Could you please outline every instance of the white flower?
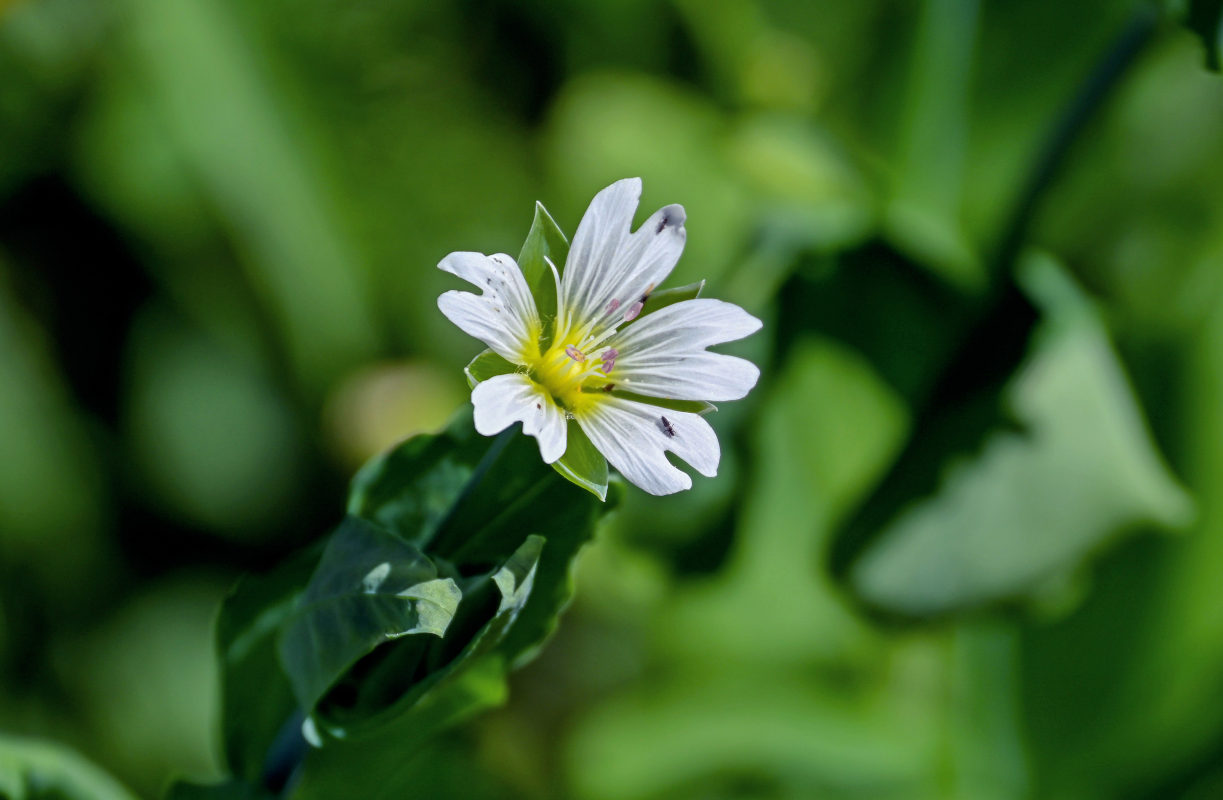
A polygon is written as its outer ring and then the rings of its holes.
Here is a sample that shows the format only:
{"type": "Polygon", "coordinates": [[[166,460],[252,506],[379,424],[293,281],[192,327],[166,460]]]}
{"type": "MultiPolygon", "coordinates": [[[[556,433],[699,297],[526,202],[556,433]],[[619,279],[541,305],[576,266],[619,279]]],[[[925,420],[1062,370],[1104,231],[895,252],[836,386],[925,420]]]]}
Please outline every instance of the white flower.
{"type": "Polygon", "coordinates": [[[556,275],[556,318],[543,320],[518,264],[507,254],[451,253],[438,266],[481,288],[482,294],[450,290],[439,297],[439,308],[448,319],[516,366],[518,371],[485,379],[472,392],[475,428],[483,435],[493,435],[520,421],[525,433],[536,437],[545,463],[557,462],[566,452],[567,420],[573,420],[609,462],[629,481],[655,495],[691,488],[691,478],[668,461],[664,453],[670,450],[705,476],[715,476],[721,452],[714,431],[700,414],[653,405],[650,401],[723,401],[743,398],[759,379],[759,368],[744,359],[705,350],[709,346],[742,338],[761,328],[761,322],[736,305],[712,299],[687,299],[650,312],[649,296],[674,268],[685,244],[684,210],[675,204],[656,211],[636,232],[629,232],[642,190],[639,178],[618,181],[597,194],[580,222],[561,275],[556,275]]]}

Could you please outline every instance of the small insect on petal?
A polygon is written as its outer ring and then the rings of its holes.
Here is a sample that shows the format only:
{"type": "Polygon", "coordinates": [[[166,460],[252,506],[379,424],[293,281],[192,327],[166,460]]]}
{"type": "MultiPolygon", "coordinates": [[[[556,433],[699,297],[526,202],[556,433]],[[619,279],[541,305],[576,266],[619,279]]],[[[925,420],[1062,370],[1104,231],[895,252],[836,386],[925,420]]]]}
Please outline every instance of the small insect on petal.
{"type": "Polygon", "coordinates": [[[659,426],[663,433],[669,438],[675,438],[676,433],[671,423],[664,415],[659,418],[659,426]]]}

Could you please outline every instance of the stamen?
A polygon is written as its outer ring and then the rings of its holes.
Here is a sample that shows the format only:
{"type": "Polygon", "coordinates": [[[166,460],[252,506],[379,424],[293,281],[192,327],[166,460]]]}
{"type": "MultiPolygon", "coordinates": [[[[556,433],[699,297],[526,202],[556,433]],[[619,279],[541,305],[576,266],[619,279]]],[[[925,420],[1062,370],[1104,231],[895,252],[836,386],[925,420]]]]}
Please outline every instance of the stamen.
{"type": "Polygon", "coordinates": [[[566,345],[565,352],[573,361],[581,363],[585,361],[586,357],[584,353],[574,345],[566,345]]]}
{"type": "Polygon", "coordinates": [[[625,322],[630,322],[638,316],[644,307],[644,303],[641,301],[637,301],[626,311],[623,317],[625,322]]]}
{"type": "Polygon", "coordinates": [[[620,306],[620,302],[618,299],[612,298],[608,304],[607,309],[607,313],[612,313],[616,311],[620,306]]]}
{"type": "Polygon", "coordinates": [[[603,363],[601,368],[604,374],[609,374],[614,368],[616,358],[619,354],[618,350],[614,348],[610,348],[602,353],[602,359],[603,363]]]}

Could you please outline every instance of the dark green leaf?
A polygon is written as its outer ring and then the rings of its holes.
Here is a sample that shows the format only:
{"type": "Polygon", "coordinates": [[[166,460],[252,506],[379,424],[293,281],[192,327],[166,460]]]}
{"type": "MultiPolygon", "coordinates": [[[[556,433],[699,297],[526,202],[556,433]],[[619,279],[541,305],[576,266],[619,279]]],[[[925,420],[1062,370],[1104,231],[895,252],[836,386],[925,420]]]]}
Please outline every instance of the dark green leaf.
{"type": "Polygon", "coordinates": [[[536,441],[513,428],[492,440],[473,434],[469,410],[464,412],[447,432],[426,442],[410,440],[380,460],[388,468],[372,471],[354,485],[354,496],[386,498],[385,506],[363,501],[361,513],[369,513],[395,530],[409,530],[419,504],[414,498],[423,482],[436,492],[434,498],[448,497],[451,507],[439,511],[425,551],[455,566],[461,575],[472,575],[503,563],[532,532],[548,539],[536,579],[536,589],[510,637],[518,642],[516,652],[534,648],[553,630],[557,616],[571,594],[569,571],[573,558],[592,534],[598,517],[614,508],[619,494],[609,490],[607,503],[601,506],[591,493],[580,491],[541,461],[536,441]],[[447,449],[454,473],[468,476],[464,483],[446,482],[443,492],[435,476],[434,448],[447,449]],[[407,509],[403,518],[397,511],[407,509]]]}
{"type": "Polygon", "coordinates": [[[451,578],[438,578],[436,566],[415,547],[363,519],[349,515],[331,537],[322,559],[291,617],[283,623],[280,644],[281,660],[302,709],[309,711],[327,691],[353,664],[383,642],[414,634],[443,636],[458,606],[462,593],[451,578]]]}
{"type": "Polygon", "coordinates": [[[502,701],[506,695],[505,676],[508,661],[501,647],[532,593],[544,541],[542,537],[532,535],[498,569],[471,582],[451,631],[435,651],[443,661],[385,711],[363,719],[336,719],[320,715],[311,721],[318,745],[307,757],[305,776],[296,797],[334,797],[334,787],[358,785],[373,775],[381,776],[366,796],[392,796],[409,788],[396,783],[394,775],[401,772],[411,745],[422,742],[453,720],[502,701]],[[486,604],[473,600],[484,592],[492,599],[491,618],[481,610],[486,604]],[[462,629],[476,627],[472,636],[462,629]]]}
{"type": "MultiPolygon", "coordinates": [[[[295,797],[335,797],[360,785],[362,797],[397,797],[410,788],[396,782],[408,755],[450,723],[505,699],[507,671],[536,651],[550,634],[572,592],[570,573],[577,551],[591,537],[598,517],[616,504],[616,491],[605,505],[576,488],[541,461],[536,441],[512,429],[492,439],[474,433],[469,408],[442,434],[410,439],[361,470],[353,483],[349,511],[377,524],[347,522],[337,533],[312,583],[311,597],[340,604],[333,632],[291,633],[298,620],[286,622],[286,641],[296,635],[298,655],[284,659],[294,678],[304,704],[319,701],[301,731],[321,748],[311,749],[295,797]],[[442,638],[413,636],[384,646],[387,616],[400,608],[383,604],[398,599],[365,595],[363,582],[374,570],[380,587],[396,588],[435,579],[428,565],[408,556],[424,552],[463,592],[442,638]],[[414,565],[422,572],[378,569],[382,563],[414,565]],[[336,575],[324,588],[318,575],[336,575]]],[[[412,620],[390,619],[396,633],[412,620]]],[[[298,603],[303,614],[311,609],[309,597],[298,603]]]]}
{"type": "Polygon", "coordinates": [[[471,410],[468,406],[460,412],[445,432],[434,436],[417,436],[372,459],[361,468],[353,479],[348,500],[348,512],[372,521],[420,547],[432,539],[462,493],[475,476],[476,467],[494,441],[475,433],[471,420],[471,410]]]}
{"type": "Polygon", "coordinates": [[[1184,23],[1201,37],[1206,51],[1206,63],[1208,68],[1216,72],[1220,70],[1220,53],[1223,49],[1223,0],[1189,0],[1184,23]]]}
{"type": "Polygon", "coordinates": [[[469,362],[464,371],[470,388],[474,388],[478,383],[498,375],[514,373],[518,367],[487,348],[469,362]]]}
{"type": "Polygon", "coordinates": [[[427,695],[407,714],[389,715],[378,724],[357,730],[341,739],[328,738],[325,746],[308,752],[300,782],[290,796],[294,800],[331,800],[342,797],[360,797],[364,800],[396,800],[411,796],[412,757],[418,753],[444,729],[480,711],[503,703],[507,695],[504,665],[497,658],[479,659],[464,673],[463,680],[453,681],[446,690],[427,695]]]}
{"type": "Polygon", "coordinates": [[[1032,263],[1030,282],[1050,315],[1031,355],[1004,395],[1022,430],[998,429],[989,435],[979,455],[948,466],[939,489],[891,519],[875,545],[868,548],[850,572],[852,585],[872,605],[900,615],[923,616],[965,609],[1039,590],[1044,583],[1066,573],[1120,532],[1141,525],[1176,527],[1190,519],[1192,504],[1155,449],[1102,324],[1070,283],[1050,262],[1032,263]]]}
{"type": "Polygon", "coordinates": [[[231,780],[223,783],[204,785],[179,781],[173,784],[166,793],[165,800],[274,800],[274,795],[245,781],[231,780]]]}
{"type": "Polygon", "coordinates": [[[557,304],[555,279],[547,261],[551,261],[558,271],[563,270],[569,247],[568,240],[541,202],[537,202],[531,228],[519,254],[518,262],[533,296],[542,319],[546,320],[555,316],[557,304]]]}
{"type": "Polygon", "coordinates": [[[260,781],[269,754],[297,707],[290,684],[281,667],[277,649],[277,638],[281,626],[290,616],[319,560],[321,548],[312,547],[293,556],[268,575],[246,577],[240,581],[222,605],[216,626],[216,643],[221,665],[222,703],[222,730],[226,757],[230,770],[236,775],[252,782],[260,781]]]}
{"type": "Polygon", "coordinates": [[[565,454],[553,465],[554,469],[568,480],[592,493],[602,501],[606,499],[608,476],[607,462],[578,424],[569,420],[567,431],[567,446],[565,454]]]}

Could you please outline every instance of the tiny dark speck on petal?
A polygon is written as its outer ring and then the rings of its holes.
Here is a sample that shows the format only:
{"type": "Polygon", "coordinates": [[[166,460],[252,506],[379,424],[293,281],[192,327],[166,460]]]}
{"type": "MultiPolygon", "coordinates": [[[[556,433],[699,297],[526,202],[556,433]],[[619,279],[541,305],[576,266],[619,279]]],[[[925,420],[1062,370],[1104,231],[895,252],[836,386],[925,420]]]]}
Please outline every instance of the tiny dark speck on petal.
{"type": "Polygon", "coordinates": [[[662,216],[656,229],[656,234],[661,233],[666,227],[675,225],[677,216],[671,208],[668,208],[663,210],[662,216]]]}
{"type": "Polygon", "coordinates": [[[542,405],[539,403],[537,403],[535,404],[537,409],[542,409],[542,405]]]}

